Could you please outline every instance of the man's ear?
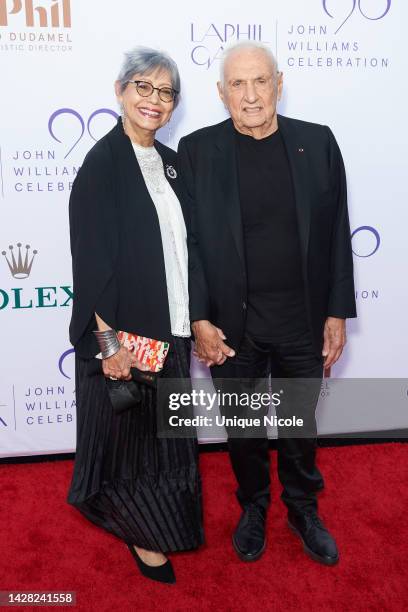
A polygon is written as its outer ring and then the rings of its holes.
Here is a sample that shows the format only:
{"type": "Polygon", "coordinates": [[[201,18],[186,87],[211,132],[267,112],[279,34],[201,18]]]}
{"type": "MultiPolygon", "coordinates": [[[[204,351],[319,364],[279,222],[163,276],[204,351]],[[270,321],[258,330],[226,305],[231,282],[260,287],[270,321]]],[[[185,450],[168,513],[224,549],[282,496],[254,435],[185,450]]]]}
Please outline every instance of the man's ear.
{"type": "Polygon", "coordinates": [[[283,87],[283,73],[281,72],[278,73],[277,86],[277,98],[279,102],[281,99],[283,87]]]}
{"type": "Polygon", "coordinates": [[[224,104],[225,104],[224,93],[223,89],[223,85],[222,85],[221,81],[218,81],[217,84],[218,92],[221,99],[224,104]]]}

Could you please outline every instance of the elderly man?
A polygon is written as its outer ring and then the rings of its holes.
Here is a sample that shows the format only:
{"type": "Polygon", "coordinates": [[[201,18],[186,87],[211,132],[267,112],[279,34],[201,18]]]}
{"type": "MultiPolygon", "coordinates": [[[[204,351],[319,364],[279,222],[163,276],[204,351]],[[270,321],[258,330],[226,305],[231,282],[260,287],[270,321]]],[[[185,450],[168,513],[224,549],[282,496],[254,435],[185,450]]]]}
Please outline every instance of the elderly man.
{"type": "MultiPolygon", "coordinates": [[[[288,118],[277,114],[276,107],[282,91],[282,75],[270,50],[261,44],[246,41],[226,50],[222,59],[219,95],[232,117],[222,123],[199,130],[181,139],[179,147],[179,164],[190,208],[189,260],[190,278],[190,316],[199,359],[210,367],[214,379],[278,377],[321,379],[324,371],[339,359],[346,341],[345,319],[356,316],[351,243],[347,206],[345,173],[340,150],[329,127],[288,118]]],[[[327,565],[335,564],[339,557],[336,543],[318,515],[316,494],[323,486],[323,479],[315,463],[316,439],[315,435],[307,437],[278,437],[278,474],[283,487],[282,498],[287,507],[289,525],[302,541],[305,552],[313,559],[327,565]]],[[[233,545],[239,557],[246,561],[259,559],[265,548],[265,518],[270,499],[268,437],[233,437],[229,435],[228,444],[231,462],[238,484],[237,496],[242,508],[242,515],[233,536],[233,545]]],[[[311,410],[314,425],[316,400],[311,410]]]]}

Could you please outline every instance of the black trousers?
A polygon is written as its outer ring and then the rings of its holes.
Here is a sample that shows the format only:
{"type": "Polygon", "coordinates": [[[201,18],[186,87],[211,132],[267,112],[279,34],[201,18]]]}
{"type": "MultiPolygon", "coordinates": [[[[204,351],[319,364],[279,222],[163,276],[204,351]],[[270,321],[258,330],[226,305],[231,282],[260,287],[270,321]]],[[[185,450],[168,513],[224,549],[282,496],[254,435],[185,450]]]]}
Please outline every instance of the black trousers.
{"type": "MultiPolygon", "coordinates": [[[[307,425],[307,437],[297,437],[287,433],[280,435],[278,429],[277,450],[278,475],[283,488],[281,498],[288,508],[297,511],[317,508],[316,492],[324,487],[322,475],[315,464],[316,448],[316,428],[315,413],[323,371],[323,358],[318,356],[313,348],[311,335],[308,330],[294,338],[280,342],[261,342],[246,335],[234,358],[229,358],[222,366],[212,366],[211,371],[214,382],[218,389],[231,389],[231,379],[267,379],[270,375],[274,379],[294,379],[287,382],[291,391],[291,404],[297,414],[302,416],[307,425]],[[306,388],[301,382],[312,378],[306,388]]],[[[242,507],[251,502],[256,503],[266,508],[270,502],[270,484],[268,440],[266,435],[257,437],[236,437],[234,430],[227,427],[229,452],[232,465],[238,484],[237,497],[242,507]]],[[[228,410],[220,405],[221,413],[227,414],[228,410]]]]}

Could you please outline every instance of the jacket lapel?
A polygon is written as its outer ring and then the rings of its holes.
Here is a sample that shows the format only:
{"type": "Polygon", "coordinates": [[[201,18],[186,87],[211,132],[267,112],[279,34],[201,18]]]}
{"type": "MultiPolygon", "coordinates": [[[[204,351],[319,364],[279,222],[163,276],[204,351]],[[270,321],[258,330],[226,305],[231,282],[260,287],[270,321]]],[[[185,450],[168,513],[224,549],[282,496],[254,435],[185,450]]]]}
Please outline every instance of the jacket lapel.
{"type": "MultiPolygon", "coordinates": [[[[138,193],[139,206],[147,207],[146,214],[146,218],[153,218],[158,222],[155,206],[151,199],[129,138],[123,131],[121,120],[119,117],[117,124],[109,134],[111,145],[114,151],[114,157],[117,163],[117,168],[123,171],[123,176],[127,178],[132,176],[132,184],[128,184],[129,193],[138,193]]],[[[180,182],[177,177],[177,171],[174,159],[170,159],[167,148],[155,139],[154,145],[162,159],[165,176],[179,200],[186,224],[186,203],[182,195],[180,182]]]]}
{"type": "Polygon", "coordinates": [[[244,248],[243,227],[239,193],[239,182],[237,164],[236,150],[234,130],[232,120],[230,119],[223,123],[215,143],[215,156],[214,160],[217,179],[218,180],[217,191],[220,189],[224,199],[217,204],[225,208],[226,218],[231,231],[242,266],[244,278],[246,278],[246,266],[244,248]]]}
{"type": "Polygon", "coordinates": [[[309,240],[310,228],[310,216],[311,212],[309,195],[310,175],[308,168],[308,154],[304,149],[304,145],[298,137],[291,120],[278,114],[278,125],[287,153],[292,179],[294,191],[301,249],[303,265],[305,270],[309,240]]]}
{"type": "Polygon", "coordinates": [[[129,190],[129,196],[137,192],[138,198],[142,197],[146,201],[151,200],[144,182],[143,176],[141,171],[129,137],[124,133],[120,116],[117,123],[108,135],[114,158],[119,176],[126,180],[129,190]]]}
{"type": "Polygon", "coordinates": [[[155,206],[151,198],[145,183],[142,172],[136,158],[130,139],[124,132],[119,118],[118,122],[108,135],[110,144],[115,162],[117,181],[116,188],[119,196],[118,199],[122,206],[126,208],[126,215],[133,227],[140,227],[140,219],[143,219],[143,223],[147,233],[150,233],[151,240],[155,242],[159,251],[162,249],[161,237],[159,221],[155,206]]]}
{"type": "MultiPolygon", "coordinates": [[[[221,127],[216,143],[216,156],[215,160],[219,185],[223,194],[223,200],[220,204],[225,207],[228,221],[242,265],[244,275],[246,276],[246,268],[244,246],[242,218],[239,196],[239,187],[234,130],[232,120],[227,120],[221,127]]],[[[286,150],[293,184],[303,266],[306,273],[307,253],[308,249],[310,229],[310,211],[308,159],[307,153],[304,149],[303,144],[299,139],[291,121],[284,116],[278,115],[278,124],[286,150]]]]}
{"type": "Polygon", "coordinates": [[[167,181],[173,190],[179,201],[186,225],[187,225],[187,220],[188,210],[186,204],[186,198],[183,196],[181,182],[178,177],[178,171],[175,159],[176,153],[171,150],[170,156],[168,148],[158,141],[156,139],[154,145],[162,159],[164,172],[167,181]]]}

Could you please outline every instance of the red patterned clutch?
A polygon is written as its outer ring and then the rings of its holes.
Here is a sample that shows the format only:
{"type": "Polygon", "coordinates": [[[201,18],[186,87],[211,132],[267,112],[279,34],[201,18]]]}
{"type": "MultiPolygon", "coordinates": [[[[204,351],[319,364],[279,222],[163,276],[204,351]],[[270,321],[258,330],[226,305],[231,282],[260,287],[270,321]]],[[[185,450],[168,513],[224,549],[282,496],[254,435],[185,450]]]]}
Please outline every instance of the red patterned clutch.
{"type": "Polygon", "coordinates": [[[122,331],[118,331],[117,333],[120,343],[131,351],[140,362],[148,366],[149,371],[157,373],[161,371],[164,365],[165,360],[169,350],[169,342],[162,341],[148,338],[134,334],[122,331]]]}

